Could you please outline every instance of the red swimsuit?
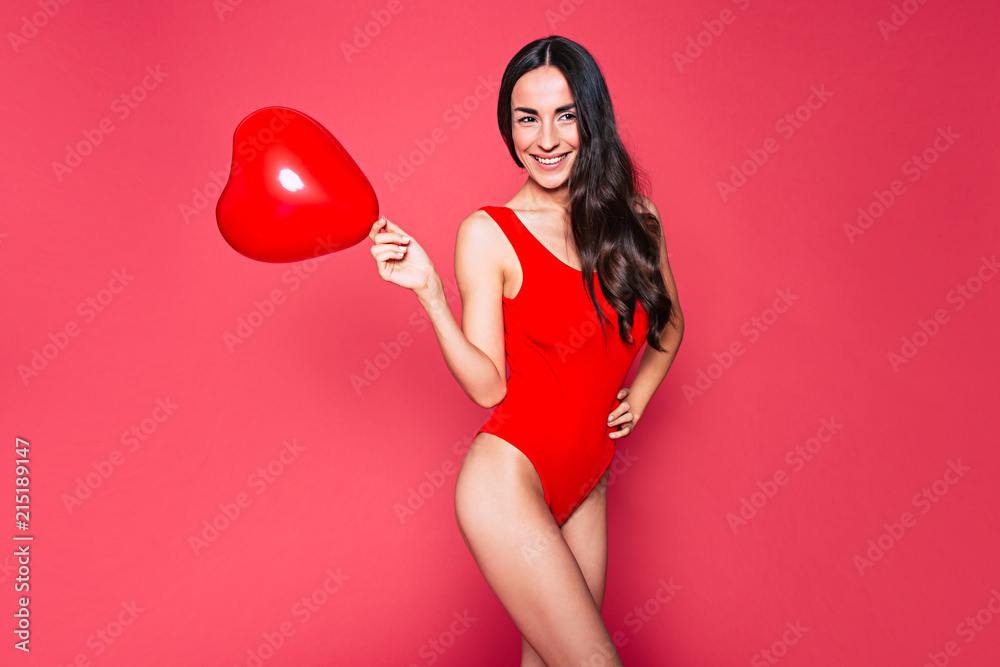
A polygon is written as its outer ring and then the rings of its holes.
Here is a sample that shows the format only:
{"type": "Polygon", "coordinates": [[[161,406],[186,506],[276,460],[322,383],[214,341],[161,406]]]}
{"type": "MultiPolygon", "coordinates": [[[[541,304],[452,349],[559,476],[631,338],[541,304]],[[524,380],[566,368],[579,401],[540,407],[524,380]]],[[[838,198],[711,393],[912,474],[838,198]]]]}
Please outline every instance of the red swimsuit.
{"type": "Polygon", "coordinates": [[[514,298],[502,297],[506,362],[510,368],[506,396],[479,431],[494,434],[522,451],[534,465],[545,493],[545,499],[558,525],[562,525],[593,489],[612,462],[616,444],[610,433],[619,427],[607,427],[607,417],[620,402],[615,398],[647,334],[647,315],[638,302],[631,332],[635,345],[624,343],[618,332],[618,316],[602,294],[596,272],[594,276],[595,293],[603,311],[615,326],[607,328],[607,347],[596,312],[582,282],[582,272],[561,261],[536,239],[509,207],[481,207],[497,222],[516,252],[523,274],[522,286],[514,298]]]}

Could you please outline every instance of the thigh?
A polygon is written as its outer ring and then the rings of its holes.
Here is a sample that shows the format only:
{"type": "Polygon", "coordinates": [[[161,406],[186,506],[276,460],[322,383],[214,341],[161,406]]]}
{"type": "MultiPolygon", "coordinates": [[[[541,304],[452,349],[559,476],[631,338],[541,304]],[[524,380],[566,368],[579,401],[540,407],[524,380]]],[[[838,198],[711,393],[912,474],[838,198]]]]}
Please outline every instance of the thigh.
{"type": "MultiPolygon", "coordinates": [[[[607,529],[606,496],[609,471],[607,471],[599,482],[584,501],[562,526],[561,532],[585,578],[592,596],[598,609],[602,608],[606,584],[607,562],[607,529]]],[[[522,667],[545,667],[543,663],[526,639],[522,639],[522,667]]]]}
{"type": "Polygon", "coordinates": [[[542,659],[550,666],[587,664],[597,650],[613,658],[608,664],[620,664],[586,579],[544,500],[541,485],[533,466],[524,454],[500,438],[486,433],[478,435],[465,457],[456,484],[456,519],[463,537],[486,580],[522,634],[542,659]]]}
{"type": "Polygon", "coordinates": [[[561,542],[567,556],[572,556],[545,501],[543,488],[536,469],[526,455],[508,442],[492,434],[482,433],[476,437],[464,458],[456,480],[455,501],[456,519],[461,534],[480,567],[495,558],[517,558],[511,562],[528,571],[561,542]],[[508,548],[495,548],[495,543],[516,545],[516,554],[511,554],[508,548]]]}
{"type": "Polygon", "coordinates": [[[606,584],[608,549],[607,514],[606,507],[608,478],[610,473],[610,468],[587,497],[562,526],[562,534],[584,575],[598,610],[602,608],[606,584]]]}

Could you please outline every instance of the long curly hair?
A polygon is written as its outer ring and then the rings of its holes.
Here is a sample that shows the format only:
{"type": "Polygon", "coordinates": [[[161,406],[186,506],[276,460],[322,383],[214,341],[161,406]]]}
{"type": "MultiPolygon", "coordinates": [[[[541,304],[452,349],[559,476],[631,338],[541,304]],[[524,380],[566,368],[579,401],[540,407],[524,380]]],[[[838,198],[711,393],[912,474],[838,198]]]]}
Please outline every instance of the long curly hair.
{"type": "Polygon", "coordinates": [[[525,168],[516,152],[512,134],[512,92],[516,83],[525,73],[543,66],[554,66],[562,72],[574,96],[580,141],[580,146],[569,177],[570,218],[573,235],[583,269],[582,280],[605,331],[610,322],[599,307],[593,285],[595,270],[606,300],[618,314],[620,338],[632,345],[631,335],[637,300],[647,313],[648,329],[646,340],[651,347],[664,352],[659,340],[675,309],[665,285],[659,265],[660,223],[637,202],[646,178],[634,163],[619,137],[610,95],[599,65],[584,47],[564,37],[553,35],[530,42],[517,53],[506,67],[499,89],[497,114],[499,129],[516,164],[525,168]]]}

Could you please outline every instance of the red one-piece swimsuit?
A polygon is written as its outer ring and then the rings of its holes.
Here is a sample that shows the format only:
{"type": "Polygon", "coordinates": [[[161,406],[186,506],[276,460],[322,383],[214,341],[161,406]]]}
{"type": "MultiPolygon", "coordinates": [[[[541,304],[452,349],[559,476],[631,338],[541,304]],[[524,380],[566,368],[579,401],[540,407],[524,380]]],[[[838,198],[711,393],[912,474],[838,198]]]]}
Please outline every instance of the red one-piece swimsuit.
{"type": "Polygon", "coordinates": [[[582,272],[561,261],[528,230],[511,208],[487,206],[480,208],[493,218],[513,246],[522,270],[522,286],[513,298],[502,297],[506,363],[510,366],[506,395],[479,431],[495,435],[521,450],[535,467],[544,490],[545,500],[560,527],[595,487],[611,463],[617,444],[610,434],[619,428],[607,426],[607,417],[620,402],[615,398],[647,334],[647,314],[637,301],[631,334],[634,344],[623,342],[618,332],[618,316],[602,294],[596,271],[593,284],[598,302],[613,326],[606,326],[606,344],[595,308],[585,289],[582,272]]]}

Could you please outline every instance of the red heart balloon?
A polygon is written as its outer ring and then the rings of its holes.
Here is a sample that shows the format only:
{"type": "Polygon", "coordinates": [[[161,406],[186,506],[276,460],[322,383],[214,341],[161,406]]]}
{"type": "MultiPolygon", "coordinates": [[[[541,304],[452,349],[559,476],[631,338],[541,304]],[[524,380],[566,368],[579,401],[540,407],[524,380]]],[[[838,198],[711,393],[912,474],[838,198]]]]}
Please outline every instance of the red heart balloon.
{"type": "Polygon", "coordinates": [[[305,114],[286,107],[272,106],[254,111],[240,122],[234,134],[231,173],[217,203],[216,215],[220,232],[231,246],[246,257],[267,262],[286,262],[302,260],[353,246],[367,236],[373,223],[379,218],[379,207],[376,195],[368,179],[336,138],[322,125],[305,114]]]}

